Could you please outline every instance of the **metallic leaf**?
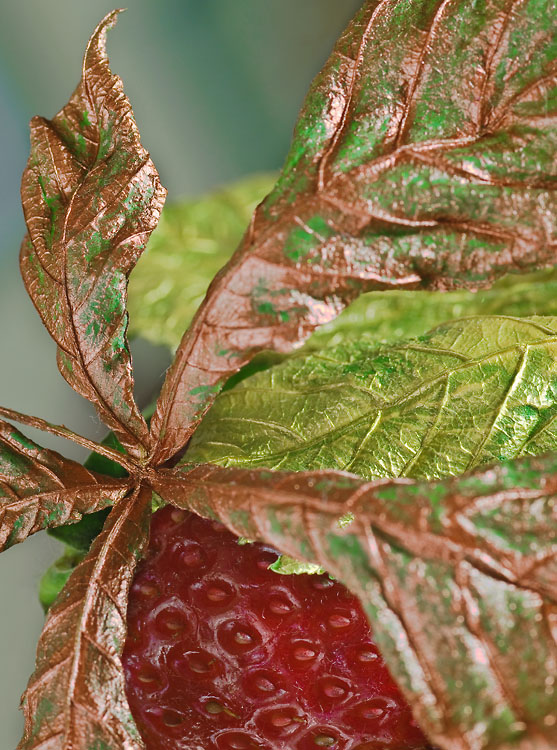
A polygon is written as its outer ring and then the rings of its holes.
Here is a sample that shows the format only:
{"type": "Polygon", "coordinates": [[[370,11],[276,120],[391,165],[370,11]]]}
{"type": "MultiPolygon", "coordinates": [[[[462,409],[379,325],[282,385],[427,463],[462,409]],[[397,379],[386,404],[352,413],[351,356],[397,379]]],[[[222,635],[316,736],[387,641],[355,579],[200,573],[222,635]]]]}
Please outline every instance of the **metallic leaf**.
{"type": "Polygon", "coordinates": [[[43,529],[78,522],[83,515],[103,508],[115,503],[128,492],[129,486],[125,481],[112,479],[88,470],[76,462],[64,458],[56,452],[42,448],[30,440],[10,424],[0,421],[0,551],[22,541],[32,534],[43,529]]]}
{"type": "Polygon", "coordinates": [[[332,469],[349,471],[366,479],[407,476],[432,479],[461,474],[480,465],[525,455],[539,455],[557,448],[557,318],[537,317],[521,319],[502,316],[484,316],[451,321],[414,340],[381,347],[358,340],[303,356],[292,357],[286,362],[242,380],[237,386],[220,394],[193,437],[184,460],[189,463],[213,463],[225,466],[261,467],[293,471],[332,469]]]}
{"type": "Polygon", "coordinates": [[[277,186],[257,210],[239,249],[212,285],[170,368],[152,424],[157,462],[171,457],[185,444],[226,378],[262,349],[286,351],[300,344],[315,327],[328,322],[361,292],[381,289],[482,287],[503,274],[554,265],[557,245],[555,148],[556,144],[555,0],[488,0],[481,6],[461,0],[368,0],[340,39],[332,55],[310,89],[295,132],[293,146],[277,186]]]}
{"type": "MultiPolygon", "coordinates": [[[[178,347],[184,331],[201,303],[213,276],[230,258],[233,248],[238,244],[253,209],[274,183],[269,175],[254,175],[206,195],[165,205],[160,221],[130,278],[128,305],[130,313],[129,336],[140,336],[158,344],[165,343],[172,351],[178,347]]],[[[369,340],[380,342],[420,335],[434,326],[462,315],[502,314],[520,317],[557,314],[557,272],[550,270],[533,274],[509,275],[490,288],[474,292],[459,290],[440,294],[424,291],[404,291],[371,292],[362,295],[334,320],[318,329],[307,342],[306,348],[317,349],[329,343],[339,343],[347,337],[365,336],[369,340]]]]}
{"type": "Polygon", "coordinates": [[[412,706],[416,718],[432,742],[445,750],[550,750],[557,746],[557,646],[554,638],[557,607],[557,459],[553,456],[505,463],[461,478],[432,483],[403,480],[367,482],[344,472],[291,473],[201,466],[160,471],[154,488],[170,503],[222,521],[239,536],[268,543],[292,557],[321,565],[360,597],[374,630],[374,636],[391,671],[412,706]]]}
{"type": "Polygon", "coordinates": [[[94,543],[89,553],[73,572],[59,597],[50,609],[38,646],[36,667],[22,700],[25,717],[24,735],[18,750],[142,750],[144,746],[134,722],[126,698],[123,671],[120,659],[126,635],[127,598],[135,566],[147,544],[151,506],[151,490],[143,489],[120,501],[111,512],[104,530],[94,543]]]}
{"type": "Polygon", "coordinates": [[[22,199],[28,232],[21,249],[21,268],[26,287],[47,329],[58,345],[58,368],[71,386],[95,405],[103,421],[114,431],[132,455],[144,455],[150,446],[148,428],[134,401],[131,362],[126,337],[127,322],[126,303],[127,279],[158,220],[166,193],[160,184],[157,172],[142,144],[120,78],[110,72],[105,47],[107,29],[116,22],[117,10],[107,15],[92,36],[85,54],[81,81],[67,105],[50,121],[35,117],[31,123],[31,154],[22,181],[22,199]]]}

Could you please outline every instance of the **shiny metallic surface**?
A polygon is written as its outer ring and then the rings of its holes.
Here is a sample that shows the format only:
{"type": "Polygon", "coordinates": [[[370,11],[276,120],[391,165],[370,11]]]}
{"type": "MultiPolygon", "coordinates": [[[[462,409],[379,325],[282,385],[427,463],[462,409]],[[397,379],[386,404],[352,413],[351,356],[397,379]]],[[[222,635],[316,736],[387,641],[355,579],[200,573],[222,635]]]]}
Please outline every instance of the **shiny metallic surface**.
{"type": "MultiPolygon", "coordinates": [[[[161,0],[155,5],[148,0],[133,0],[108,43],[112,70],[122,76],[144,139],[174,199],[183,194],[194,195],[250,172],[279,169],[289,143],[292,125],[307,85],[326,57],[334,40],[358,5],[358,0],[305,0],[302,6],[295,0],[245,0],[238,4],[223,0],[161,0]]],[[[24,226],[18,186],[29,151],[28,120],[37,113],[51,118],[76,85],[85,42],[102,15],[115,7],[109,0],[92,4],[79,0],[53,0],[47,4],[39,0],[0,0],[0,111],[2,182],[0,189],[0,316],[4,322],[0,332],[3,363],[0,379],[3,404],[67,425],[97,441],[107,432],[90,405],[68,387],[57,371],[53,344],[22,288],[17,259],[24,226]]],[[[32,667],[43,615],[35,593],[42,573],[59,554],[59,543],[42,533],[6,552],[0,559],[0,587],[10,604],[0,616],[0,641],[6,645],[0,677],[0,747],[14,748],[20,736],[23,718],[16,708],[32,667]]],[[[132,343],[137,400],[142,408],[150,401],[170,360],[166,350],[135,339],[132,343]]],[[[87,451],[25,427],[24,432],[42,444],[83,461],[87,451]]]]}
{"type": "Polygon", "coordinates": [[[542,5],[488,2],[482,12],[456,0],[437,3],[416,2],[409,7],[398,0],[367,1],[340,38],[327,63],[311,85],[294,132],[293,143],[277,185],[255,213],[242,245],[219,275],[181,343],[165,381],[152,423],[156,459],[167,460],[184,446],[225,380],[259,351],[268,349],[286,352],[299,346],[317,326],[327,323],[362,292],[376,290],[482,288],[505,274],[554,266],[557,244],[557,204],[554,189],[556,112],[547,94],[555,85],[554,61],[555,3],[549,0],[542,5]],[[538,61],[534,67],[527,64],[533,55],[538,61]]]}
{"type": "Polygon", "coordinates": [[[429,739],[444,750],[552,750],[556,740],[556,687],[552,678],[557,668],[553,623],[556,616],[557,459],[553,456],[510,462],[464,476],[430,484],[404,479],[369,482],[343,472],[274,472],[202,465],[160,472],[154,488],[172,503],[221,520],[237,535],[270,544],[298,559],[315,561],[357,593],[367,612],[381,652],[429,739]],[[339,523],[347,512],[354,515],[348,523],[339,523]]]}
{"type": "MultiPolygon", "coordinates": [[[[428,738],[446,750],[546,750],[555,745],[555,577],[555,457],[499,465],[444,482],[422,483],[406,479],[371,482],[344,472],[279,473],[166,463],[182,450],[226,379],[261,350],[286,352],[299,346],[314,328],[330,321],[363,290],[481,288],[507,272],[540,268],[554,264],[556,212],[553,175],[555,113],[548,93],[555,80],[551,51],[553,4],[488,3],[481,14],[456,0],[436,4],[370,0],[355,17],[308,93],[285,167],[275,189],[257,209],[238,251],[216,278],[175,355],[149,428],[135,403],[126,328],[126,279],[159,217],[164,196],[155,167],[144,150],[119,79],[110,72],[104,46],[106,28],[114,22],[115,11],[99,25],[86,52],[81,85],[55,120],[32,120],[32,152],[21,190],[29,236],[22,249],[22,270],[27,289],[58,348],[59,367],[72,388],[90,400],[124,445],[129,478],[109,482],[100,494],[115,503],[105,527],[54,603],[38,646],[36,668],[24,697],[26,724],[21,750],[51,746],[82,750],[143,747],[126,702],[120,660],[125,632],[125,605],[134,567],[147,542],[152,489],[167,501],[225,521],[232,530],[324,567],[356,592],[367,609],[386,660],[428,738]],[[513,653],[526,654],[518,666],[513,653]]],[[[33,445],[3,422],[2,483],[9,543],[85,509],[99,480],[64,459],[33,445]],[[15,518],[14,503],[29,510],[15,518]]],[[[526,338],[509,364],[510,382],[503,400],[506,407],[540,337],[526,338]]],[[[470,450],[473,468],[488,443],[482,440],[470,450]]],[[[517,343],[516,320],[508,347],[497,354],[498,360],[517,343]]],[[[476,349],[485,343],[487,331],[475,331],[476,349]]]]}

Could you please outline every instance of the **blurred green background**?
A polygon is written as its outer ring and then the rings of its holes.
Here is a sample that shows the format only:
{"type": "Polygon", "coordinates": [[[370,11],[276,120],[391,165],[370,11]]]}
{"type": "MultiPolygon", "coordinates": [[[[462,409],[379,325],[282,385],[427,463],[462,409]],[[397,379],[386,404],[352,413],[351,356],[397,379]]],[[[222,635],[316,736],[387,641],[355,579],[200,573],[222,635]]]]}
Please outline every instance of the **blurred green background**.
{"type": "MultiPolygon", "coordinates": [[[[196,194],[249,173],[279,169],[286,154],[294,121],[309,83],[326,58],[338,35],[361,1],[354,0],[129,0],[128,9],[110,35],[108,46],[112,69],[122,77],[143,138],[169,191],[169,199],[196,194]]],[[[28,155],[28,121],[34,113],[50,117],[65,103],[77,82],[86,41],[101,17],[114,6],[106,0],[94,3],[77,0],[0,0],[0,321],[0,403],[66,425],[97,440],[105,433],[92,409],[69,389],[57,372],[53,346],[25,294],[19,278],[17,254],[24,227],[19,201],[19,180],[28,155]]],[[[39,575],[58,553],[58,544],[42,534],[0,556],[0,590],[2,597],[0,620],[0,749],[11,750],[19,740],[22,723],[16,706],[33,666],[35,645],[42,625],[42,614],[35,595],[39,575]]],[[[133,348],[140,402],[145,403],[157,386],[168,363],[166,351],[137,341],[133,348]]],[[[41,443],[75,457],[84,456],[77,447],[26,431],[41,443]]]]}

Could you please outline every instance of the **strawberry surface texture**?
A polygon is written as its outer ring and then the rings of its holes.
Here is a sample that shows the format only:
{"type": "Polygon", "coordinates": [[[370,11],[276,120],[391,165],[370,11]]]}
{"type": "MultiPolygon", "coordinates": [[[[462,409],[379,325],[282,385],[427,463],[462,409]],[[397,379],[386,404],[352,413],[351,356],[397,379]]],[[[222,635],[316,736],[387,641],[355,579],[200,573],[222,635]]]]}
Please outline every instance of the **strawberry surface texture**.
{"type": "Polygon", "coordinates": [[[237,538],[221,525],[168,506],[153,515],[149,550],[134,579],[128,607],[128,635],[123,656],[127,693],[131,709],[148,750],[320,750],[427,750],[431,747],[418,727],[379,653],[359,601],[341,584],[324,575],[280,575],[268,569],[278,556],[277,551],[258,543],[239,545],[237,538]]]}

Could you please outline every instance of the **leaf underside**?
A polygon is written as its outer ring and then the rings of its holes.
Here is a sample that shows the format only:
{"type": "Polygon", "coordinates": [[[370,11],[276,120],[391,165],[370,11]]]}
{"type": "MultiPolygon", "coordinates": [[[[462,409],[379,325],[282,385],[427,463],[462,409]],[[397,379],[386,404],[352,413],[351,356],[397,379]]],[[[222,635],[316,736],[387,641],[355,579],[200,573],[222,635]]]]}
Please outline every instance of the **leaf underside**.
{"type": "Polygon", "coordinates": [[[70,750],[139,750],[144,747],[134,722],[126,699],[123,669],[120,659],[126,635],[126,619],[128,594],[136,563],[147,547],[151,509],[151,490],[143,489],[114,507],[103,531],[96,539],[89,553],[72,574],[62,592],[50,610],[38,646],[36,668],[22,699],[25,722],[24,736],[18,750],[44,750],[52,748],[70,750]]]}
{"type": "Polygon", "coordinates": [[[342,472],[288,473],[200,466],[160,473],[154,489],[170,503],[222,521],[238,535],[267,543],[296,558],[317,563],[359,595],[370,620],[381,652],[431,741],[448,750],[550,750],[557,743],[556,686],[551,677],[557,671],[557,647],[554,628],[557,615],[557,556],[554,549],[557,532],[557,459],[552,456],[507,463],[466,477],[431,484],[400,480],[369,483],[342,472]],[[342,522],[348,512],[355,516],[351,524],[342,522]]]}
{"type": "Polygon", "coordinates": [[[453,320],[414,340],[384,347],[356,341],[297,357],[248,378],[220,395],[195,434],[184,460],[190,463],[213,463],[225,466],[244,466],[296,471],[327,469],[345,470],[367,479],[404,476],[433,479],[463,473],[481,465],[525,455],[537,455],[557,449],[557,318],[541,317],[524,319],[494,316],[453,320]]]}
{"type": "Polygon", "coordinates": [[[554,265],[556,246],[555,151],[556,139],[555,0],[489,0],[481,7],[458,0],[401,2],[397,0],[373,0],[364,6],[339,41],[329,61],[313,83],[298,122],[290,155],[275,189],[256,212],[242,245],[213,283],[203,305],[183,339],[165,382],[152,423],[156,460],[165,461],[182,448],[226,379],[261,349],[286,351],[302,342],[316,326],[330,321],[361,292],[378,289],[482,287],[505,273],[554,265]]]}
{"type": "Polygon", "coordinates": [[[362,295],[349,306],[337,319],[317,330],[307,342],[306,349],[317,350],[343,342],[347,339],[364,338],[371,343],[386,343],[418,336],[445,322],[464,316],[478,316],[501,315],[515,317],[527,317],[536,315],[557,316],[557,272],[552,270],[520,275],[510,275],[502,279],[491,288],[474,293],[462,290],[443,293],[419,291],[415,292],[379,292],[362,295]]]}
{"type": "Polygon", "coordinates": [[[132,112],[119,77],[110,72],[105,47],[107,29],[115,23],[118,12],[114,10],[100,24],[90,40],[84,59],[82,80],[67,105],[51,121],[35,117],[31,123],[31,154],[22,181],[22,201],[28,232],[21,249],[21,271],[27,290],[50,334],[58,345],[58,366],[65,379],[79,393],[94,404],[105,424],[117,434],[131,455],[140,455],[149,449],[148,428],[134,401],[131,362],[126,336],[127,323],[126,302],[127,278],[157,223],[166,193],[148,154],[141,145],[132,112]]]}

